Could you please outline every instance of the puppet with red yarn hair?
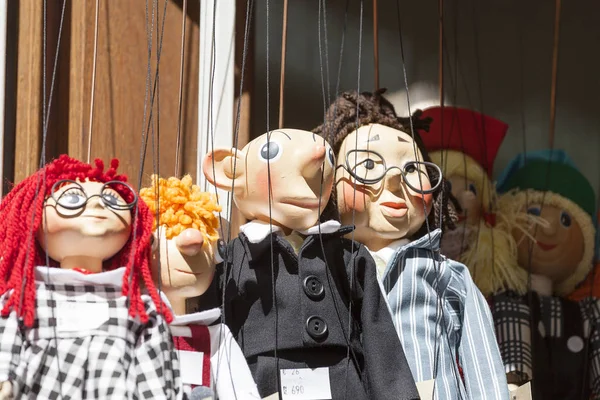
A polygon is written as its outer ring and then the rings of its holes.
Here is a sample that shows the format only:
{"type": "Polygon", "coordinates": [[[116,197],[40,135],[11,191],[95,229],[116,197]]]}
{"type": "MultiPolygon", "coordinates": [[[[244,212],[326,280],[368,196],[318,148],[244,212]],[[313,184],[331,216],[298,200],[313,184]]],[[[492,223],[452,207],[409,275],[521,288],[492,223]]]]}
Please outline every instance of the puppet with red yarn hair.
{"type": "Polygon", "coordinates": [[[172,347],[168,324],[173,317],[154,286],[149,266],[151,254],[152,213],[128,184],[126,176],[117,174],[118,160],[113,160],[106,172],[102,160],[96,160],[93,166],[63,155],[14,187],[0,205],[0,398],[70,398],[173,399],[181,397],[177,354],[172,347]]]}

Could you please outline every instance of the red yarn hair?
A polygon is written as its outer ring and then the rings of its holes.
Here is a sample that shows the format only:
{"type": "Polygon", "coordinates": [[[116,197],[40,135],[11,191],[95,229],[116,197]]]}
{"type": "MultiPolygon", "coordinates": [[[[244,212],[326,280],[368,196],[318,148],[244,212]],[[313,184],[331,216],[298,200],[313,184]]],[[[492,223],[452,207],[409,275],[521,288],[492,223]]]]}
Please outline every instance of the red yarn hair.
{"type": "MultiPolygon", "coordinates": [[[[12,291],[4,307],[0,312],[5,318],[14,310],[23,318],[26,326],[33,327],[35,316],[35,297],[34,266],[46,264],[46,255],[36,239],[36,234],[42,226],[43,209],[46,198],[50,195],[52,187],[56,182],[66,179],[83,181],[87,180],[103,183],[113,180],[127,182],[126,175],[117,175],[118,160],[114,158],[105,172],[103,160],[96,159],[93,166],[65,155],[61,156],[15,186],[0,204],[0,294],[12,291]]],[[[153,216],[144,201],[137,201],[137,207],[132,210],[132,234],[122,250],[110,259],[104,262],[103,269],[108,270],[126,266],[126,270],[123,279],[122,293],[130,298],[129,313],[131,317],[139,317],[145,323],[148,319],[141,296],[140,279],[159,310],[170,323],[172,315],[161,299],[152,279],[150,265],[153,216]]],[[[134,199],[130,192],[117,185],[114,189],[130,204],[134,199]]]]}

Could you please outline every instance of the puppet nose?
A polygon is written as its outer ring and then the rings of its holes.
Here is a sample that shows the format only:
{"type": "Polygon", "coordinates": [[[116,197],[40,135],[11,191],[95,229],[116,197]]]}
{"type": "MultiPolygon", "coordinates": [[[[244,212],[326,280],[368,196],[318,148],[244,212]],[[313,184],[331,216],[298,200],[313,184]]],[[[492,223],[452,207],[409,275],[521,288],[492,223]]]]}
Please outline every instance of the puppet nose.
{"type": "Polygon", "coordinates": [[[197,255],[201,251],[204,241],[203,236],[201,232],[195,229],[190,228],[185,230],[178,235],[176,239],[176,245],[179,251],[183,254],[189,256],[193,256],[197,255]]]}
{"type": "Polygon", "coordinates": [[[548,223],[542,226],[541,229],[544,235],[549,236],[553,236],[556,234],[557,230],[557,225],[558,221],[554,220],[547,220],[548,223]]]}
{"type": "Polygon", "coordinates": [[[315,144],[310,153],[309,158],[307,162],[303,168],[302,175],[306,178],[311,178],[315,176],[321,170],[326,153],[326,149],[324,145],[320,144],[315,144]]]}

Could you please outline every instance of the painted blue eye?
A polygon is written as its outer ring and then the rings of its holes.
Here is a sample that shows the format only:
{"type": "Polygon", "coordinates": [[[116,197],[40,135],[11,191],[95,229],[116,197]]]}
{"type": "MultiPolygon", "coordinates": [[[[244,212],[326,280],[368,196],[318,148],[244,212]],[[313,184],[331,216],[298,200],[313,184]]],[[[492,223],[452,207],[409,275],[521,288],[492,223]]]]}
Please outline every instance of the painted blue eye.
{"type": "Polygon", "coordinates": [[[562,211],[560,218],[560,220],[561,224],[565,227],[569,227],[571,225],[572,221],[571,222],[571,217],[566,211],[562,211]]]}
{"type": "Polygon", "coordinates": [[[470,190],[473,194],[477,195],[477,191],[475,185],[472,183],[468,185],[469,192],[470,190]]]}
{"type": "Polygon", "coordinates": [[[539,216],[541,215],[541,211],[540,207],[536,206],[532,207],[530,207],[527,211],[527,213],[532,215],[539,216]]]}

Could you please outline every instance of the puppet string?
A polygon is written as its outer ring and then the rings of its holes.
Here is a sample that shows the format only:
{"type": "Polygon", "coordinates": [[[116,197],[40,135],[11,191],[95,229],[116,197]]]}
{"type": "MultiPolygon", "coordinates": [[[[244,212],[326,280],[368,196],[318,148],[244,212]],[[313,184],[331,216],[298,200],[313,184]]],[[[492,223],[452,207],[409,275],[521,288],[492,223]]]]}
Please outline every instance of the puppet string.
{"type": "Polygon", "coordinates": [[[282,34],[281,57],[280,77],[279,98],[279,123],[278,125],[279,129],[283,129],[284,121],[284,95],[285,77],[286,57],[287,35],[288,9],[288,0],[284,0],[283,7],[283,15],[282,34]]]}
{"type": "Polygon", "coordinates": [[[182,13],[182,28],[181,37],[180,60],[180,71],[178,97],[178,117],[175,156],[175,176],[177,177],[181,174],[180,163],[182,148],[181,144],[182,134],[181,130],[182,122],[182,111],[183,89],[184,71],[185,49],[186,19],[187,21],[187,0],[183,0],[182,13]]]}
{"type": "Polygon", "coordinates": [[[380,87],[379,72],[379,51],[378,28],[378,0],[373,0],[373,35],[374,57],[374,70],[375,88],[376,92],[380,87]]]}
{"type": "Polygon", "coordinates": [[[87,147],[87,155],[86,162],[90,164],[92,144],[93,120],[94,113],[95,93],[96,72],[97,64],[97,54],[99,22],[99,0],[96,0],[95,5],[95,22],[94,39],[93,62],[92,74],[91,93],[90,105],[89,124],[87,147]]]}

